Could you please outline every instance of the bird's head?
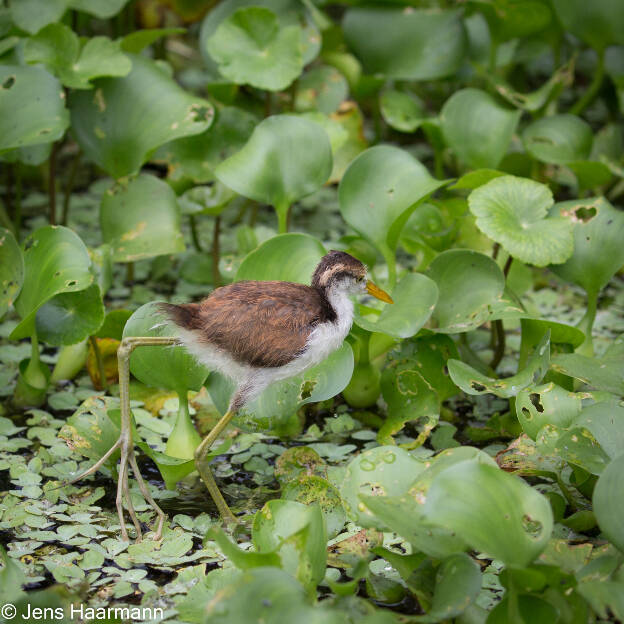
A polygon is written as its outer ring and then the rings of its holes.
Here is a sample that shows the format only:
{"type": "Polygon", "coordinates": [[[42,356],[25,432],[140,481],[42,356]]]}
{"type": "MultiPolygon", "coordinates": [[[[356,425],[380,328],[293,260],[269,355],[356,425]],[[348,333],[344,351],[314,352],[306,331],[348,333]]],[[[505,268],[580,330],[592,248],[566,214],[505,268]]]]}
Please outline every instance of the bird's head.
{"type": "Polygon", "coordinates": [[[360,294],[366,292],[387,303],[393,303],[391,297],[367,278],[367,270],[365,265],[357,259],[343,251],[332,250],[321,259],[313,274],[311,283],[313,287],[326,291],[337,289],[350,294],[360,294]]]}

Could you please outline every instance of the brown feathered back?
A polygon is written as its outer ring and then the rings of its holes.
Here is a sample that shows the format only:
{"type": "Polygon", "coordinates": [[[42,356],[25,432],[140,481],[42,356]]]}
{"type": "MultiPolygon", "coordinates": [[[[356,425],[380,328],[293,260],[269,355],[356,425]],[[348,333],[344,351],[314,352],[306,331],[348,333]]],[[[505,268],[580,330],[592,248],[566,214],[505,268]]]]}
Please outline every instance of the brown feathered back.
{"type": "Polygon", "coordinates": [[[161,308],[171,321],[182,328],[196,333],[198,342],[223,348],[237,361],[259,367],[283,366],[299,355],[305,348],[309,333],[320,323],[335,320],[336,314],[321,290],[301,284],[277,281],[241,281],[215,290],[211,295],[198,304],[162,304],[161,308]]]}

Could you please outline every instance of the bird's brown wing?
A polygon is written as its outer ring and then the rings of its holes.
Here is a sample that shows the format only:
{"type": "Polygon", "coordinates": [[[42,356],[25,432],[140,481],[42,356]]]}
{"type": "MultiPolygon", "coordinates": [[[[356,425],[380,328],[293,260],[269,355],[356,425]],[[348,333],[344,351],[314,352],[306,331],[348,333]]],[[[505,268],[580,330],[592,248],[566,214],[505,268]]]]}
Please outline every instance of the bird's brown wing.
{"type": "Polygon", "coordinates": [[[305,285],[286,282],[257,282],[250,281],[234,283],[216,290],[193,310],[194,323],[199,339],[224,349],[238,361],[260,367],[284,366],[304,350],[309,335],[316,325],[327,320],[333,320],[333,309],[317,290],[305,285]]]}

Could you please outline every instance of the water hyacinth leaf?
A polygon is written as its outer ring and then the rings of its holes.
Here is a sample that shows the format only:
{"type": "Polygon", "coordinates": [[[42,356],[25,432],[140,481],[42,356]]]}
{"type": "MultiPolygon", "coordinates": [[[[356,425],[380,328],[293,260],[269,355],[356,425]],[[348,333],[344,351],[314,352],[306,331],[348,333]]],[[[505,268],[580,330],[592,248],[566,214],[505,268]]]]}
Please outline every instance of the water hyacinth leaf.
{"type": "Polygon", "coordinates": [[[569,114],[562,114],[538,119],[525,128],[522,137],[525,148],[530,155],[539,160],[548,163],[559,164],[588,159],[592,147],[593,133],[590,125],[579,117],[569,114]]]}
{"type": "Polygon", "coordinates": [[[77,234],[64,226],[46,226],[37,230],[26,239],[22,245],[24,264],[24,284],[20,293],[14,304],[16,310],[22,320],[15,328],[9,337],[14,341],[31,335],[35,325],[35,316],[38,309],[51,298],[61,293],[77,292],[86,289],[93,281],[94,277],[90,270],[91,261],[86,247],[77,234]]]}
{"type": "Polygon", "coordinates": [[[595,358],[576,353],[562,353],[554,356],[552,360],[552,368],[556,371],[580,380],[598,390],[609,392],[619,395],[624,395],[624,364],[621,356],[615,359],[607,358],[595,358]]]}
{"type": "Polygon", "coordinates": [[[549,268],[559,276],[582,287],[589,294],[597,294],[624,264],[624,247],[622,243],[624,236],[624,212],[616,209],[604,198],[589,198],[556,203],[551,209],[550,216],[562,216],[569,219],[573,223],[574,253],[565,263],[549,268]]]}
{"type": "Polygon", "coordinates": [[[449,373],[453,381],[467,394],[476,395],[491,393],[503,398],[509,398],[515,396],[522,390],[541,381],[548,370],[550,363],[550,332],[547,332],[535,349],[534,353],[529,359],[524,369],[520,371],[514,376],[502,379],[490,378],[480,373],[469,365],[459,360],[451,359],[447,362],[449,373]]]}
{"type": "Polygon", "coordinates": [[[340,210],[344,220],[380,251],[388,263],[391,284],[394,280],[395,252],[403,226],[420,201],[446,183],[432,178],[426,168],[406,151],[390,146],[376,146],[365,151],[352,162],[340,182],[339,191],[340,210]]]}
{"type": "Polygon", "coordinates": [[[547,545],[553,526],[553,516],[548,500],[520,478],[505,472],[496,467],[474,460],[469,460],[455,464],[435,476],[426,496],[424,512],[428,520],[455,532],[473,548],[493,556],[509,565],[525,566],[532,562],[547,545]]]}
{"type": "Polygon", "coordinates": [[[588,5],[582,0],[553,0],[553,6],[558,17],[565,29],[577,36],[594,48],[601,51],[606,47],[613,44],[624,45],[624,8],[618,0],[599,0],[588,5]]]}
{"type": "Polygon", "coordinates": [[[69,124],[69,114],[64,105],[65,96],[59,81],[42,67],[0,65],[0,153],[12,148],[19,148],[53,142],[61,138],[69,124]]]}
{"type": "Polygon", "coordinates": [[[381,93],[379,101],[380,109],[382,116],[388,125],[396,130],[407,133],[411,133],[416,131],[426,117],[426,113],[424,103],[416,96],[409,93],[392,90],[386,90],[381,93]]]}
{"type": "Polygon", "coordinates": [[[0,318],[2,318],[9,307],[18,295],[22,287],[24,276],[24,261],[22,256],[22,252],[12,233],[8,230],[0,227],[0,318]]]}
{"type": "Polygon", "coordinates": [[[576,418],[571,426],[588,430],[608,456],[613,459],[620,455],[624,446],[624,407],[616,404],[602,403],[596,403],[585,408],[576,418]]]}
{"type": "Polygon", "coordinates": [[[622,519],[624,512],[624,476],[624,453],[608,465],[601,475],[596,484],[593,495],[593,507],[596,518],[601,530],[620,550],[624,552],[624,528],[622,524],[622,519]]]}
{"type": "Polygon", "coordinates": [[[299,75],[303,68],[303,61],[300,47],[301,29],[297,26],[280,27],[277,16],[268,8],[255,6],[238,9],[223,21],[207,41],[207,51],[218,64],[219,72],[227,79],[238,84],[248,84],[260,89],[279,91],[288,87],[299,75]]]}
{"type": "Polygon", "coordinates": [[[329,66],[320,66],[312,69],[301,76],[297,84],[297,90],[295,100],[295,110],[302,112],[316,110],[327,115],[335,112],[348,95],[348,85],[344,76],[336,68],[329,66]]]}
{"type": "Polygon", "coordinates": [[[236,274],[236,281],[247,280],[258,280],[263,281],[278,280],[309,284],[313,272],[321,258],[327,253],[319,240],[307,234],[298,233],[276,235],[266,241],[251,252],[244,258],[236,274]]]}
{"type": "Polygon", "coordinates": [[[572,226],[570,220],[560,216],[547,216],[554,202],[552,194],[548,187],[532,180],[510,176],[503,176],[494,179],[473,191],[468,198],[470,211],[476,216],[476,224],[483,232],[500,245],[512,256],[526,263],[541,267],[551,264],[560,264],[566,261],[574,252],[572,226]]]}
{"type": "Polygon", "coordinates": [[[327,529],[327,535],[330,539],[336,536],[344,526],[346,517],[338,490],[327,480],[319,476],[304,474],[293,480],[289,480],[282,491],[282,498],[298,502],[307,505],[314,503],[318,504],[324,516],[327,529]]]}
{"type": "Polygon", "coordinates": [[[300,46],[303,63],[307,64],[317,56],[320,49],[321,39],[320,34],[310,14],[303,4],[294,0],[228,0],[220,3],[212,10],[208,12],[202,23],[199,39],[199,47],[208,70],[215,77],[219,75],[216,61],[212,57],[208,50],[208,42],[220,25],[239,9],[249,7],[263,7],[271,11],[278,17],[280,28],[296,26],[300,29],[300,46]]]}
{"type": "Polygon", "coordinates": [[[106,37],[94,37],[87,40],[81,48],[79,37],[66,24],[54,23],[47,26],[26,41],[24,48],[24,58],[27,63],[42,63],[61,80],[64,85],[73,88],[88,89],[92,87],[90,80],[103,76],[125,76],[132,70],[132,62],[121,50],[120,41],[112,41],[106,37]]]}
{"type": "Polygon", "coordinates": [[[576,161],[565,164],[574,174],[577,180],[579,191],[591,190],[609,183],[613,177],[608,165],[602,162],[597,162],[589,160],[576,161]]]}
{"type": "Polygon", "coordinates": [[[187,32],[185,28],[178,28],[172,27],[170,28],[154,28],[137,30],[126,35],[120,40],[121,49],[125,52],[137,54],[143,51],[143,49],[162,38],[187,32]]]}
{"type": "Polygon", "coordinates": [[[506,175],[502,172],[494,169],[489,169],[485,168],[469,172],[460,177],[454,184],[448,188],[452,190],[457,189],[457,190],[464,189],[473,190],[480,187],[494,179],[506,175]]]}
{"type": "Polygon", "coordinates": [[[449,146],[466,165],[472,168],[496,168],[507,151],[521,115],[520,111],[508,109],[499,105],[495,99],[484,91],[470,88],[458,91],[445,102],[440,114],[440,122],[445,141],[449,146]]]}
{"type": "Polygon", "coordinates": [[[452,75],[458,70],[463,60],[466,43],[466,37],[461,18],[461,11],[448,11],[407,8],[379,8],[358,7],[347,10],[342,25],[345,38],[370,75],[380,73],[392,78],[403,80],[431,80],[452,75]],[[389,35],[380,38],[380,32],[389,35]]]}
{"type": "Polygon", "coordinates": [[[228,106],[219,110],[214,124],[206,131],[200,134],[179,139],[165,144],[156,151],[152,160],[166,162],[169,167],[168,177],[174,180],[188,178],[197,183],[209,182],[215,179],[214,170],[221,162],[242,148],[250,137],[257,122],[255,116],[248,112],[232,106],[228,106]]]}
{"type": "MultiPolygon", "coordinates": [[[[59,437],[64,439],[83,455],[91,459],[96,460],[103,456],[115,443],[119,436],[119,427],[108,417],[108,411],[118,408],[119,403],[117,398],[102,396],[91,396],[85,400],[75,412],[68,418],[66,423],[59,432],[59,437]]],[[[119,457],[119,451],[115,451],[105,464],[109,468],[115,465],[119,457]]]]}
{"type": "Polygon", "coordinates": [[[315,588],[325,575],[327,552],[326,548],[327,536],[323,515],[318,505],[308,505],[288,500],[270,500],[255,516],[252,529],[252,540],[259,553],[282,552],[282,567],[298,579],[305,588],[315,588]],[[292,550],[297,554],[293,561],[292,550]]]}
{"type": "MultiPolygon", "coordinates": [[[[574,427],[561,433],[554,444],[553,451],[562,459],[594,475],[600,475],[610,462],[610,458],[589,430],[584,427],[574,427]]],[[[539,444],[542,433],[538,434],[538,444],[539,444]]]]}
{"type": "Polygon", "coordinates": [[[513,2],[498,2],[494,3],[484,2],[480,3],[480,7],[486,18],[494,39],[499,42],[518,37],[526,37],[542,30],[548,26],[552,18],[552,12],[546,3],[534,0],[517,0],[513,2]]]}
{"type": "Polygon", "coordinates": [[[337,111],[330,116],[331,120],[337,122],[347,134],[347,139],[333,154],[333,167],[329,183],[339,182],[353,159],[354,159],[367,148],[368,143],[364,135],[364,121],[362,113],[360,109],[354,101],[345,100],[337,111]]]}
{"type": "Polygon", "coordinates": [[[548,424],[561,428],[567,428],[581,412],[581,399],[579,395],[568,391],[552,382],[544,385],[529,387],[520,391],[516,397],[516,411],[518,419],[525,433],[534,440],[542,427],[548,424]]]}
{"type": "Polygon", "coordinates": [[[72,127],[77,140],[87,157],[117,178],[135,173],[157,147],[178,138],[201,133],[210,127],[213,119],[213,108],[208,101],[192,96],[183,90],[153,61],[138,55],[128,55],[132,62],[132,71],[126,76],[119,78],[102,78],[97,81],[93,92],[74,92],[70,100],[72,127]]]}
{"type": "Polygon", "coordinates": [[[277,212],[281,233],[285,232],[288,209],[292,203],[319,189],[328,180],[332,167],[331,146],[326,132],[317,124],[311,121],[290,115],[277,115],[266,119],[256,126],[249,140],[241,150],[221,163],[215,170],[215,174],[220,181],[241,195],[274,206],[277,212]],[[300,149],[303,144],[307,149],[300,149]]]}
{"type": "Polygon", "coordinates": [[[11,0],[10,7],[11,19],[21,29],[32,34],[37,33],[40,29],[49,24],[60,20],[67,8],[68,0],[11,0]]]}
{"type": "Polygon", "coordinates": [[[191,215],[204,214],[216,216],[221,214],[236,195],[233,191],[217,181],[211,185],[193,187],[178,198],[178,203],[180,207],[182,214],[191,215]]]}
{"type": "Polygon", "coordinates": [[[473,330],[487,320],[492,312],[492,303],[501,299],[504,291],[505,279],[499,266],[490,257],[475,251],[455,249],[443,252],[436,257],[430,265],[428,275],[436,282],[439,292],[439,297],[432,317],[437,326],[436,331],[443,333],[454,333],[473,330]]]}
{"type": "Polygon", "coordinates": [[[425,468],[425,464],[412,457],[408,452],[395,446],[380,446],[365,451],[351,460],[347,467],[340,491],[343,501],[343,505],[348,516],[360,526],[385,530],[385,524],[377,519],[364,503],[360,501],[360,496],[386,497],[399,496],[406,492],[410,485],[425,468]]]}
{"type": "Polygon", "coordinates": [[[169,185],[155,176],[142,174],[135,178],[120,181],[105,192],[102,198],[100,210],[100,225],[104,242],[110,245],[115,262],[130,262],[159,255],[174,253],[184,251],[184,240],[180,228],[180,214],[175,194],[169,185]]]}
{"type": "Polygon", "coordinates": [[[105,19],[115,16],[130,0],[68,0],[69,9],[70,8],[88,13],[101,19],[105,19]]]}
{"type": "Polygon", "coordinates": [[[457,553],[445,559],[441,564],[436,573],[436,582],[431,607],[424,616],[420,616],[417,621],[424,622],[438,622],[458,616],[465,611],[467,607],[475,601],[481,589],[482,577],[479,566],[466,553],[457,553]]]}
{"type": "Polygon", "coordinates": [[[355,322],[362,328],[372,332],[381,332],[397,338],[407,338],[416,334],[425,324],[433,312],[438,296],[438,288],[434,281],[422,274],[414,273],[409,273],[401,279],[392,293],[394,304],[390,306],[385,306],[377,318],[369,318],[356,313],[355,322]]]}
{"type": "MultiPolygon", "coordinates": [[[[204,366],[199,364],[193,356],[182,346],[150,346],[136,348],[130,358],[130,370],[137,379],[148,386],[169,389],[185,395],[188,390],[200,390],[209,372],[204,366]]],[[[176,326],[168,322],[159,310],[157,302],[152,302],[142,306],[131,315],[124,328],[123,338],[131,336],[176,336],[176,326]]]]}
{"type": "Polygon", "coordinates": [[[96,333],[103,323],[105,312],[99,285],[94,284],[79,292],[71,292],[58,294],[41,306],[36,312],[36,329],[38,338],[49,344],[57,346],[75,344],[96,333]]]}

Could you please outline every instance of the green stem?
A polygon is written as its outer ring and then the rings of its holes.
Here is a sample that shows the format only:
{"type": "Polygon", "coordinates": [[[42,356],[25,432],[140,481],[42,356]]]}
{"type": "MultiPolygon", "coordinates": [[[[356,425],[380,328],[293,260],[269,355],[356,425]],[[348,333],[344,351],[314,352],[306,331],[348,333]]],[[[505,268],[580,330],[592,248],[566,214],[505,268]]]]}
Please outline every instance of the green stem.
{"type": "Polygon", "coordinates": [[[358,337],[360,343],[359,350],[358,365],[365,365],[370,363],[370,341],[371,333],[367,331],[363,331],[358,337]]]}
{"type": "Polygon", "coordinates": [[[37,335],[34,330],[31,339],[31,357],[27,367],[24,373],[25,380],[33,387],[41,390],[47,386],[47,380],[41,369],[41,364],[39,354],[39,348],[37,335]]]}
{"type": "Polygon", "coordinates": [[[98,345],[96,337],[92,335],[89,338],[89,343],[93,349],[96,360],[99,375],[100,379],[100,385],[103,390],[106,391],[108,390],[108,385],[102,355],[98,345]]]}
{"type": "Polygon", "coordinates": [[[213,239],[211,252],[212,256],[212,262],[213,284],[214,288],[218,288],[220,285],[221,278],[219,270],[220,252],[220,232],[221,218],[219,214],[215,219],[213,234],[213,239]]]}
{"type": "Polygon", "coordinates": [[[588,105],[595,99],[602,85],[605,73],[604,62],[604,50],[597,51],[598,59],[593,78],[589,86],[584,92],[583,96],[572,107],[569,112],[572,114],[578,115],[583,112],[588,105]]]}
{"type": "Polygon", "coordinates": [[[195,429],[191,420],[188,403],[187,391],[182,392],[178,391],[179,406],[177,419],[174,428],[169,437],[166,447],[166,453],[171,456],[186,459],[193,459],[195,450],[201,442],[201,438],[195,429]]]}
{"type": "Polygon", "coordinates": [[[79,149],[73,160],[64,193],[63,209],[62,214],[61,222],[63,225],[67,225],[72,191],[74,186],[80,160],[81,152],[79,149]]]}
{"type": "Polygon", "coordinates": [[[288,218],[290,210],[290,206],[276,206],[277,213],[278,219],[278,233],[283,234],[288,232],[288,218]]]}
{"type": "Polygon", "coordinates": [[[202,248],[199,237],[195,215],[191,214],[189,217],[190,228],[191,232],[191,236],[194,248],[198,252],[202,252],[202,248]]]}
{"type": "Polygon", "coordinates": [[[56,225],[57,221],[56,212],[56,158],[58,147],[58,143],[53,143],[52,146],[49,159],[48,197],[49,201],[49,221],[50,225],[56,225]]]}
{"type": "Polygon", "coordinates": [[[132,285],[134,281],[134,262],[130,262],[126,264],[126,283],[130,285],[132,285]]]}
{"type": "Polygon", "coordinates": [[[583,331],[586,337],[584,342],[578,351],[581,354],[593,357],[594,353],[593,346],[592,331],[597,311],[598,292],[587,292],[587,309],[585,314],[576,326],[583,331]]]}

